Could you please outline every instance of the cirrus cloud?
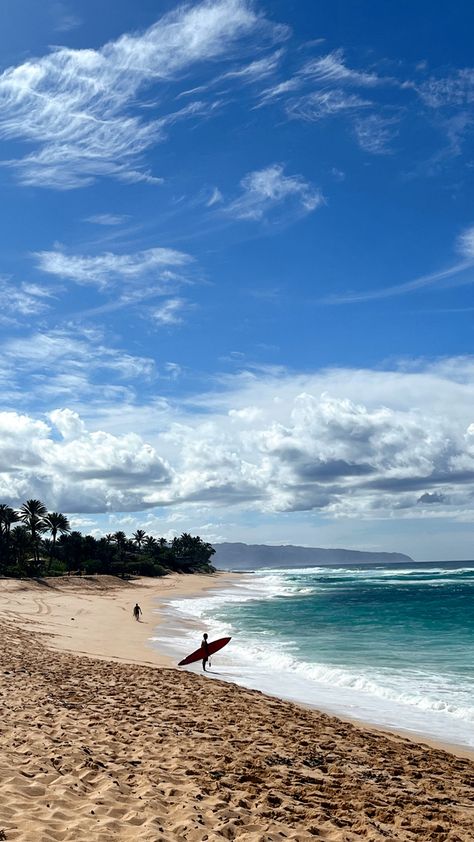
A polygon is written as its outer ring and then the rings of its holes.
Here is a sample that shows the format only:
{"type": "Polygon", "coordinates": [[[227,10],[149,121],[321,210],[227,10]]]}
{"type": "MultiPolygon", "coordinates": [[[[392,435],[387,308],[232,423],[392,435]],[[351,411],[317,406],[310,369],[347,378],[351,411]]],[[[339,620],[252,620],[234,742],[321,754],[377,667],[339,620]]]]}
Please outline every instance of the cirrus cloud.
{"type": "Polygon", "coordinates": [[[305,215],[312,212],[325,202],[321,191],[307,182],[301,175],[286,176],[282,164],[274,164],[262,169],[248,173],[241,181],[242,194],[223,209],[227,214],[241,220],[259,221],[277,209],[284,207],[286,217],[292,210],[295,215],[305,215]]]}
{"type": "Polygon", "coordinates": [[[120,254],[109,252],[100,255],[90,256],[67,254],[59,250],[38,252],[36,255],[38,268],[43,272],[64,279],[71,280],[78,284],[91,284],[104,288],[116,282],[132,282],[162,271],[167,267],[179,267],[192,263],[192,257],[182,252],[166,248],[153,248],[147,250],[130,254],[120,254]]]}
{"type": "MultiPolygon", "coordinates": [[[[271,25],[244,0],[206,0],[194,6],[183,6],[167,14],[143,32],[123,35],[98,49],[56,48],[47,55],[7,69],[0,76],[0,138],[21,140],[32,145],[33,151],[3,163],[15,169],[21,183],[64,189],[72,189],[92,183],[97,177],[110,176],[129,181],[155,181],[156,177],[143,170],[141,165],[143,153],[162,138],[163,121],[147,121],[132,112],[142,90],[177,78],[194,65],[232,54],[232,48],[241,39],[253,33],[270,34],[270,40],[285,38],[286,28],[271,25]]],[[[181,117],[196,113],[192,106],[181,117]]],[[[170,123],[170,116],[163,118],[166,125],[170,123]]]]}

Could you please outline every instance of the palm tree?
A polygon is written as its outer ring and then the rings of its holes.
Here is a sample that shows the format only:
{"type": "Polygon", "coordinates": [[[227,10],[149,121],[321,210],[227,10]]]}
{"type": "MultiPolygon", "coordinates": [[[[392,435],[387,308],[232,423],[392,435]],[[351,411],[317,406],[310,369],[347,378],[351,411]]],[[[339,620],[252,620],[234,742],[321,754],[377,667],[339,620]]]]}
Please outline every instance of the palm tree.
{"type": "Polygon", "coordinates": [[[12,524],[17,523],[20,519],[18,513],[12,508],[5,504],[0,504],[0,566],[8,565],[11,553],[11,528],[12,524]]]}
{"type": "Polygon", "coordinates": [[[133,535],[132,537],[138,548],[140,550],[143,542],[146,537],[146,533],[143,529],[138,529],[133,535]]]}
{"type": "Polygon", "coordinates": [[[5,504],[0,504],[0,534],[5,534],[3,535],[8,536],[10,532],[10,528],[13,523],[17,523],[20,519],[19,515],[14,509],[9,506],[5,504]]]}
{"type": "Polygon", "coordinates": [[[46,515],[43,520],[44,527],[51,532],[52,537],[52,541],[49,558],[49,565],[51,565],[56,543],[56,538],[58,533],[62,535],[70,533],[71,529],[68,519],[64,514],[55,512],[53,512],[46,515]]]}
{"type": "Polygon", "coordinates": [[[13,554],[17,569],[22,576],[23,572],[29,573],[26,559],[31,548],[31,537],[25,525],[18,525],[11,531],[11,543],[13,554]]]}
{"type": "Polygon", "coordinates": [[[44,518],[47,514],[47,509],[39,500],[31,499],[21,506],[19,514],[21,520],[27,527],[31,534],[34,560],[39,563],[38,538],[39,533],[43,530],[44,522],[44,518]]]}
{"type": "Polygon", "coordinates": [[[119,562],[121,563],[121,574],[122,578],[125,578],[125,547],[127,539],[125,533],[122,531],[117,531],[113,536],[113,540],[115,541],[117,548],[119,562]]]}

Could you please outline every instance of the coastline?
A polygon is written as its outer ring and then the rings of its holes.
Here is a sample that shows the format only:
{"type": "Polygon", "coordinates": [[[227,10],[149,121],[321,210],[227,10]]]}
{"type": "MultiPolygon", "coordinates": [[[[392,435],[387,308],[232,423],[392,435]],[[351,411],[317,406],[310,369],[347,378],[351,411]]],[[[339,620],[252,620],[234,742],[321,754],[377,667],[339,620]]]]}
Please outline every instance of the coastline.
{"type": "Polygon", "coordinates": [[[231,582],[231,574],[199,574],[187,575],[174,573],[162,578],[140,578],[133,581],[123,581],[115,577],[104,576],[62,577],[39,580],[0,579],[0,620],[15,621],[23,630],[44,634],[46,646],[55,650],[94,657],[98,659],[133,664],[152,665],[167,668],[176,667],[176,662],[149,642],[155,628],[166,620],[161,604],[168,598],[193,597],[217,586],[217,581],[231,582]],[[139,603],[143,613],[139,622],[131,622],[133,605],[139,603]]]}
{"type": "MultiPolygon", "coordinates": [[[[306,709],[317,711],[354,725],[363,730],[401,737],[415,744],[422,744],[451,753],[457,757],[469,759],[474,762],[474,747],[441,739],[421,731],[407,730],[402,727],[382,724],[333,709],[321,703],[313,703],[306,702],[295,696],[287,694],[279,694],[268,689],[256,688],[231,676],[225,676],[221,674],[214,679],[257,690],[274,699],[282,699],[306,709]]],[[[180,600],[190,600],[204,596],[204,589],[198,588],[193,592],[168,594],[160,600],[159,609],[164,612],[160,618],[160,627],[171,641],[177,626],[175,608],[169,605],[168,601],[180,600]]],[[[232,587],[239,584],[245,574],[241,572],[229,573],[222,571],[218,580],[210,584],[208,590],[215,590],[217,596],[221,589],[232,587]]],[[[199,621],[194,617],[179,614],[179,623],[182,628],[196,629],[196,639],[198,639],[206,621],[199,621]]],[[[173,644],[172,648],[176,655],[172,660],[174,664],[178,659],[178,648],[173,644]]],[[[156,638],[158,648],[163,645],[165,638],[161,637],[156,638]]],[[[209,673],[209,678],[214,678],[213,674],[209,673]]]]}
{"type": "MultiPolygon", "coordinates": [[[[160,579],[143,577],[132,581],[123,581],[114,577],[100,576],[66,577],[37,580],[0,580],[0,621],[16,622],[23,630],[40,634],[47,649],[119,663],[176,669],[178,660],[186,651],[178,645],[163,648],[163,637],[154,635],[156,630],[172,640],[177,626],[175,609],[169,607],[169,602],[199,598],[211,591],[219,592],[239,583],[242,574],[222,571],[212,574],[171,574],[160,579]],[[140,622],[132,621],[132,607],[138,601],[143,612],[140,622]]],[[[391,735],[448,752],[457,757],[474,760],[474,750],[467,746],[437,739],[421,732],[407,731],[400,727],[390,727],[332,710],[322,704],[310,704],[292,696],[281,696],[270,691],[247,687],[276,700],[283,699],[304,709],[313,710],[352,724],[364,731],[391,735]]],[[[204,625],[195,618],[179,616],[179,629],[196,630],[195,638],[197,647],[204,625]]],[[[209,673],[205,678],[245,687],[234,677],[209,673]]],[[[196,666],[185,670],[196,674],[196,666]]]]}
{"type": "Polygon", "coordinates": [[[302,842],[317,837],[333,842],[355,842],[362,837],[370,842],[387,838],[471,842],[474,838],[474,764],[443,750],[351,722],[224,681],[212,680],[191,671],[172,669],[142,645],[154,623],[136,623],[130,613],[136,600],[148,614],[156,600],[178,593],[201,593],[223,582],[223,577],[191,577],[122,584],[94,577],[46,582],[0,581],[0,622],[3,644],[0,654],[3,715],[0,733],[0,829],[8,842],[29,842],[36,837],[48,842],[88,842],[92,839],[153,842],[241,839],[246,842],[287,839],[302,842]],[[108,635],[107,656],[94,652],[108,635]],[[124,653],[120,648],[125,639],[129,647],[124,653]]]}

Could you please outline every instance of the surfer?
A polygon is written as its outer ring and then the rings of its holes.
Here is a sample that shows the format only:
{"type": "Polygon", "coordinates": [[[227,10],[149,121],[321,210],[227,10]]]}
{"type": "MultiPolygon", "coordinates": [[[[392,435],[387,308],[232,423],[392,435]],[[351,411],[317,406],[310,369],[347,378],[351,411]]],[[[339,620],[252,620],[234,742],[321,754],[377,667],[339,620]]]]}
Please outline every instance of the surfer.
{"type": "Polygon", "coordinates": [[[139,621],[140,615],[141,613],[142,615],[142,611],[138,603],[136,603],[133,609],[133,615],[137,621],[139,621]]]}
{"type": "Polygon", "coordinates": [[[204,632],[202,641],[201,646],[203,653],[202,665],[203,671],[206,671],[206,664],[209,659],[208,638],[208,634],[204,632]]]}

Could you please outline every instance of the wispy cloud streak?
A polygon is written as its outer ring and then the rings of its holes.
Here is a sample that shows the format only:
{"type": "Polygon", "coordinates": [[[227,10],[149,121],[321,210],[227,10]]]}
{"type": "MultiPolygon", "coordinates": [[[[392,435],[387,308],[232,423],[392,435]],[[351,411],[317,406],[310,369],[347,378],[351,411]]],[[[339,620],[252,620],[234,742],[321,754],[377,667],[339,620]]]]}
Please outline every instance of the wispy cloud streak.
{"type": "Polygon", "coordinates": [[[325,85],[340,84],[349,84],[354,86],[371,87],[380,84],[383,80],[376,74],[363,71],[358,71],[348,67],[344,62],[344,53],[342,49],[338,49],[331,53],[326,55],[309,61],[305,63],[299,72],[300,76],[309,78],[315,82],[325,85]]]}
{"type": "MultiPolygon", "coordinates": [[[[153,176],[140,169],[141,154],[160,139],[163,128],[161,121],[149,122],[129,112],[142,88],[173,79],[192,65],[231,54],[232,47],[238,40],[254,31],[272,28],[243,0],[208,0],[195,6],[183,6],[163,17],[146,31],[138,34],[126,34],[97,50],[90,49],[76,50],[60,48],[43,57],[6,70],[0,77],[0,137],[26,141],[34,146],[33,151],[21,158],[3,162],[16,170],[22,183],[68,189],[85,185],[104,175],[133,180],[153,180],[153,176]]],[[[192,107],[180,117],[195,113],[192,107]]]]}
{"type": "Polygon", "coordinates": [[[39,269],[44,272],[83,285],[92,284],[104,288],[118,281],[125,282],[135,281],[166,270],[168,266],[179,267],[191,264],[192,260],[190,256],[182,252],[165,248],[153,248],[144,251],[131,254],[118,254],[111,252],[95,256],[68,255],[60,251],[44,251],[36,254],[39,269]]]}
{"type": "Polygon", "coordinates": [[[472,271],[474,268],[474,227],[468,229],[458,238],[457,249],[464,259],[447,268],[433,273],[426,274],[407,282],[386,287],[381,287],[369,290],[332,295],[321,299],[319,303],[334,305],[366,302],[376,300],[380,300],[411,293],[427,287],[434,286],[447,279],[458,278],[457,285],[474,282],[472,271]],[[463,275],[469,269],[471,272],[467,279],[463,275]]]}

